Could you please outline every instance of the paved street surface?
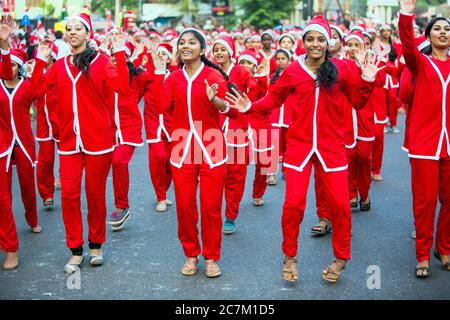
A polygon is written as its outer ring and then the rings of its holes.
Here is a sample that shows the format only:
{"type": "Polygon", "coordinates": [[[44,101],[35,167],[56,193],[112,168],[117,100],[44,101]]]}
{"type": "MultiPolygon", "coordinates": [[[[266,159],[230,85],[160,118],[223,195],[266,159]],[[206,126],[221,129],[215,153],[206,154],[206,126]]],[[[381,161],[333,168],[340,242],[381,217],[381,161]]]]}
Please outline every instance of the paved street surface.
{"type": "MultiPolygon", "coordinates": [[[[281,277],[282,263],[280,218],[285,184],[279,173],[277,177],[278,185],[267,188],[264,207],[253,208],[251,195],[254,167],[249,165],[246,190],[235,234],[223,237],[221,267],[223,276],[209,280],[204,274],[204,260],[201,261],[199,273],[191,278],[179,273],[185,259],[178,239],[175,206],[163,214],[155,212],[154,193],[149,178],[147,159],[147,146],[138,149],[130,165],[131,178],[130,199],[132,215],[122,232],[113,233],[108,229],[104,251],[105,265],[95,268],[85,261],[78,281],[63,273],[63,268],[70,255],[65,242],[65,235],[58,197],[52,211],[44,211],[39,199],[39,219],[44,231],[40,234],[32,234],[25,222],[16,173],[13,182],[13,204],[20,244],[20,268],[10,272],[0,271],[0,299],[252,299],[293,299],[450,299],[450,273],[443,271],[435,257],[431,258],[431,278],[424,280],[416,279],[413,272],[416,264],[414,242],[410,235],[413,225],[410,186],[410,171],[407,156],[402,150],[404,116],[399,116],[401,134],[386,134],[383,173],[384,181],[373,183],[371,191],[372,209],[368,212],[353,211],[352,259],[344,271],[340,282],[330,286],[321,277],[322,271],[332,260],[331,237],[313,238],[308,230],[317,220],[315,213],[315,199],[311,183],[305,218],[301,227],[299,255],[299,281],[294,284],[284,282],[281,277]],[[380,272],[379,290],[377,281],[367,280],[377,268],[380,272]]],[[[114,209],[112,182],[109,177],[107,193],[108,213],[114,209]]],[[[83,191],[82,206],[86,216],[86,203],[83,191]]],[[[173,186],[169,192],[169,198],[174,201],[173,186]]],[[[5,258],[0,252],[0,262],[5,258]]],[[[89,251],[86,244],[85,255],[89,251]]]]}

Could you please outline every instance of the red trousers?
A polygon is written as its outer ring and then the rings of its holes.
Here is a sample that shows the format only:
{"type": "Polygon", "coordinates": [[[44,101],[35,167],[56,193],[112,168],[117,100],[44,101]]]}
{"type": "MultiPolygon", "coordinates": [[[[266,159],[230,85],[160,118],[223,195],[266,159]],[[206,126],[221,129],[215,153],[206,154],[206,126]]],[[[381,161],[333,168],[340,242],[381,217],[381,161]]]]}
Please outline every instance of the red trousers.
{"type": "Polygon", "coordinates": [[[317,173],[318,182],[324,187],[323,191],[325,199],[329,206],[329,211],[333,227],[332,242],[334,251],[334,255],[337,259],[350,260],[351,226],[351,216],[350,207],[348,199],[347,170],[326,173],[316,155],[314,155],[310,160],[302,172],[290,168],[286,168],[286,192],[282,215],[282,227],[283,235],[282,250],[285,255],[289,257],[296,257],[298,249],[298,241],[300,225],[303,220],[307,194],[312,166],[317,173]]]}
{"type": "Polygon", "coordinates": [[[253,199],[257,199],[263,197],[267,187],[267,181],[266,181],[269,168],[270,168],[270,164],[265,164],[260,161],[260,155],[257,151],[257,153],[255,153],[255,174],[253,184],[253,193],[252,195],[253,199]]]}
{"type": "Polygon", "coordinates": [[[79,153],[71,155],[60,155],[60,171],[62,212],[66,233],[67,246],[71,249],[78,248],[84,244],[83,237],[83,227],[80,198],[83,172],[85,170],[85,185],[87,201],[88,213],[87,217],[89,230],[88,237],[89,241],[96,244],[101,244],[105,242],[106,236],[106,184],[111,164],[113,153],[112,152],[100,155],[90,155],[83,153],[79,153]]]}
{"type": "Polygon", "coordinates": [[[411,168],[411,176],[413,203],[413,207],[416,235],[416,257],[418,262],[426,261],[430,259],[430,250],[433,244],[433,240],[436,210],[437,201],[439,198],[440,206],[439,216],[437,224],[435,248],[442,255],[450,255],[450,158],[448,157],[438,160],[440,161],[432,160],[416,159],[410,158],[411,168]]]}
{"type": "Polygon", "coordinates": [[[171,143],[168,141],[160,141],[162,142],[148,144],[148,152],[149,166],[150,176],[158,201],[162,201],[166,200],[166,193],[170,186],[172,179],[172,174],[170,162],[171,147],[171,143]]]}
{"type": "Polygon", "coordinates": [[[390,89],[386,91],[386,99],[387,113],[389,120],[390,125],[392,126],[396,126],[397,124],[398,106],[399,108],[397,95],[398,89],[396,88],[390,88],[390,89]]]}
{"type": "Polygon", "coordinates": [[[6,171],[6,167],[7,157],[2,157],[4,158],[0,158],[0,249],[6,252],[13,252],[17,251],[19,246],[15,223],[12,208],[11,200],[8,183],[8,174],[6,171]]]}
{"type": "Polygon", "coordinates": [[[221,251],[222,221],[222,216],[221,212],[226,166],[222,165],[211,169],[208,164],[184,164],[181,168],[172,167],[178,222],[178,235],[186,257],[194,257],[202,254],[206,259],[219,260],[221,251]],[[198,183],[200,186],[201,239],[202,245],[201,249],[198,237],[198,222],[197,191],[198,183]]]}
{"type": "Polygon", "coordinates": [[[372,153],[372,172],[375,176],[375,174],[380,174],[381,172],[383,154],[384,146],[384,130],[385,124],[377,124],[379,123],[375,124],[375,141],[373,142],[372,153]]]}
{"type": "Polygon", "coordinates": [[[288,128],[282,127],[280,129],[280,139],[279,137],[280,146],[279,144],[280,155],[283,159],[283,160],[280,165],[281,165],[281,170],[284,174],[285,170],[285,169],[283,165],[286,148],[287,140],[287,136],[288,128]]]}
{"type": "Polygon", "coordinates": [[[350,152],[349,167],[349,198],[351,199],[358,198],[358,193],[359,191],[361,201],[366,201],[369,196],[369,192],[371,181],[371,173],[372,155],[373,141],[364,141],[358,140],[355,148],[350,152]]]}
{"type": "Polygon", "coordinates": [[[38,189],[40,196],[43,201],[54,197],[54,179],[55,181],[54,173],[55,151],[55,143],[52,139],[48,141],[39,141],[38,162],[36,169],[36,177],[37,181],[38,189]]]}
{"type": "Polygon", "coordinates": [[[128,166],[131,160],[135,150],[134,146],[124,144],[120,145],[114,150],[112,158],[112,168],[113,184],[115,200],[115,207],[118,209],[122,209],[129,208],[128,194],[129,190],[129,171],[128,166]]]}
{"type": "Polygon", "coordinates": [[[239,206],[244,194],[247,171],[248,155],[248,148],[240,148],[228,147],[229,159],[226,166],[225,185],[225,195],[226,207],[225,214],[226,218],[234,220],[237,218],[239,210],[239,206]],[[233,152],[233,156],[229,154],[233,152]]]}
{"type": "MultiPolygon", "coordinates": [[[[36,188],[34,168],[25,154],[19,146],[14,146],[13,152],[11,160],[15,162],[21,192],[21,196],[25,211],[25,219],[31,228],[38,226],[38,222],[36,198],[36,188]]],[[[8,185],[11,201],[12,203],[12,166],[10,166],[8,173],[8,185]]]]}
{"type": "Polygon", "coordinates": [[[316,169],[314,169],[314,176],[315,184],[314,182],[316,201],[317,215],[319,219],[326,219],[331,220],[331,217],[330,217],[328,205],[326,199],[325,189],[321,183],[319,181],[320,177],[316,169]]]}

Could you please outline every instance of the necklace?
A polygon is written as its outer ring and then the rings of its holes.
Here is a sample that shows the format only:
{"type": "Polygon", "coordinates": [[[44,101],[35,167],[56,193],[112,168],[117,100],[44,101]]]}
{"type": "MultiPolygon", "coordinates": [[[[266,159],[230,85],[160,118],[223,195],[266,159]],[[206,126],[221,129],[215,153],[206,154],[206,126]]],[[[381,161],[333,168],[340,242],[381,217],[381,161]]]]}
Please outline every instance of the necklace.
{"type": "Polygon", "coordinates": [[[311,70],[315,71],[321,66],[316,67],[312,66],[309,65],[308,60],[305,60],[305,63],[307,67],[311,70]]]}

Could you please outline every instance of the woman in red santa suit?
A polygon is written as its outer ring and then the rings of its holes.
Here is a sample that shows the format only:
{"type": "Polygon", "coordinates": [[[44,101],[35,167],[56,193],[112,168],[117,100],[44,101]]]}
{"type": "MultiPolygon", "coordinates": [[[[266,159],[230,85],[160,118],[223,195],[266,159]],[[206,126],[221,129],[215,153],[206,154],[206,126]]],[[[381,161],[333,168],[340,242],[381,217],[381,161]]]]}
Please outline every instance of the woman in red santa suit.
{"type": "MultiPolygon", "coordinates": [[[[352,110],[350,125],[353,130],[354,140],[352,148],[347,149],[348,153],[349,169],[348,167],[349,177],[349,192],[350,206],[353,208],[357,207],[358,201],[358,192],[360,197],[359,205],[361,211],[369,211],[371,204],[369,194],[371,179],[371,164],[372,144],[375,139],[374,132],[374,104],[378,103],[377,97],[372,94],[364,108],[357,110],[351,106],[352,110]]],[[[348,58],[353,61],[348,61],[356,70],[358,61],[364,61],[368,50],[365,41],[363,33],[358,30],[348,35],[345,39],[348,58]]]]}
{"type": "Polygon", "coordinates": [[[226,143],[222,130],[219,116],[220,112],[230,116],[236,116],[236,110],[232,109],[222,100],[217,96],[224,96],[227,89],[227,74],[218,66],[214,64],[206,58],[206,38],[201,32],[195,29],[190,28],[184,30],[181,34],[177,44],[182,69],[173,72],[165,81],[163,86],[162,103],[158,103],[159,111],[164,112],[169,109],[173,110],[172,148],[170,161],[172,165],[178,223],[178,235],[186,257],[186,261],[181,270],[182,274],[191,276],[197,273],[198,256],[202,254],[206,261],[206,277],[218,277],[221,273],[218,263],[221,252],[221,237],[222,219],[221,212],[227,160],[226,143]],[[202,248],[198,237],[198,226],[197,189],[200,184],[200,200],[201,232],[202,248]],[[213,102],[219,104],[219,108],[215,106],[213,102]]]}
{"type": "MultiPolygon", "coordinates": [[[[37,112],[36,139],[39,143],[38,160],[36,171],[36,178],[39,193],[45,208],[52,208],[54,201],[55,179],[54,173],[55,155],[55,143],[58,142],[57,121],[55,112],[58,103],[57,92],[53,90],[46,93],[41,97],[35,101],[35,105],[37,112]]],[[[45,74],[57,60],[58,48],[53,44],[51,53],[44,71],[45,74]]]]}
{"type": "MultiPolygon", "coordinates": [[[[387,113],[389,121],[384,131],[386,133],[391,132],[396,133],[400,132],[397,126],[398,102],[398,94],[400,71],[396,77],[396,75],[386,74],[385,84],[387,113]]],[[[399,63],[398,59],[401,55],[402,48],[400,44],[392,42],[392,31],[390,25],[383,25],[380,29],[380,41],[378,46],[374,47],[374,49],[380,56],[384,58],[384,62],[391,68],[397,67],[398,68],[403,68],[399,63]]]]}
{"type": "MultiPolygon", "coordinates": [[[[271,123],[272,127],[279,130],[278,138],[279,154],[279,158],[282,164],[286,148],[286,137],[289,126],[292,120],[292,113],[291,115],[292,104],[295,104],[294,97],[290,96],[282,106],[278,109],[273,110],[270,115],[271,123]]],[[[274,73],[270,75],[271,80],[270,81],[272,85],[275,84],[278,79],[291,61],[291,57],[290,52],[283,49],[278,49],[275,54],[275,60],[277,65],[277,69],[274,73]]],[[[268,176],[267,183],[268,185],[272,186],[276,185],[275,170],[273,173],[268,176]]],[[[285,178],[284,174],[285,170],[282,166],[283,179],[285,178]]]]}
{"type": "MultiPolygon", "coordinates": [[[[0,250],[5,251],[6,253],[4,262],[2,266],[4,270],[11,270],[19,266],[18,253],[19,244],[18,241],[16,227],[12,210],[12,201],[9,183],[9,165],[7,165],[8,159],[13,147],[14,135],[12,127],[10,105],[8,101],[5,105],[3,102],[0,108],[0,250]]],[[[13,70],[11,62],[10,50],[8,45],[8,41],[14,21],[12,17],[8,15],[3,15],[0,26],[0,58],[0,77],[1,81],[13,79],[13,70]]],[[[19,73],[16,62],[14,73],[19,73]]],[[[27,121],[29,124],[29,117],[27,121]]]]}
{"type": "MultiPolygon", "coordinates": [[[[315,181],[314,186],[315,190],[316,204],[317,211],[318,223],[310,228],[311,233],[316,237],[320,237],[329,234],[332,230],[329,211],[328,206],[322,185],[316,182],[320,178],[314,170],[314,177],[315,181]]],[[[344,41],[345,35],[341,28],[335,25],[330,25],[331,32],[332,34],[332,38],[335,42],[333,46],[330,46],[329,51],[331,56],[336,59],[344,59],[344,41]]]]}
{"type": "MultiPolygon", "coordinates": [[[[224,231],[227,235],[235,231],[235,221],[239,212],[239,206],[245,190],[249,148],[249,121],[248,116],[240,113],[236,119],[230,119],[222,116],[223,124],[223,129],[226,135],[229,157],[227,165],[227,171],[225,179],[225,194],[226,206],[225,215],[227,219],[224,227],[224,231]]],[[[259,90],[258,81],[267,81],[267,74],[256,74],[255,76],[244,67],[240,65],[236,65],[234,60],[235,52],[234,43],[230,37],[222,37],[213,44],[212,52],[215,60],[230,78],[230,82],[241,92],[248,93],[252,100],[256,100],[256,95],[261,94],[259,90]]],[[[261,187],[259,183],[256,183],[253,194],[254,205],[259,206],[263,205],[262,197],[265,191],[265,186],[261,187]]],[[[267,151],[268,146],[259,148],[256,145],[256,149],[262,152],[267,151]]],[[[257,163],[256,170],[260,170],[260,163],[257,163]]],[[[257,173],[257,180],[261,180],[257,173]]],[[[259,133],[255,130],[255,136],[259,133]]],[[[265,180],[265,176],[261,177],[265,180]]]]}
{"type": "Polygon", "coordinates": [[[269,93],[262,99],[253,103],[246,97],[235,92],[236,98],[227,94],[229,101],[242,112],[263,112],[280,107],[290,94],[297,96],[297,103],[293,109],[293,119],[288,132],[286,153],[284,165],[286,169],[286,193],[282,216],[283,243],[282,248],[285,255],[283,271],[283,279],[295,282],[298,278],[296,257],[298,248],[299,227],[303,218],[310,175],[312,167],[319,172],[319,183],[324,184],[326,199],[330,206],[330,214],[334,229],[332,241],[336,260],[323,271],[323,279],[333,283],[338,281],[341,273],[350,257],[351,217],[348,199],[347,176],[347,163],[343,130],[343,107],[342,101],[344,94],[357,109],[363,107],[374,86],[363,79],[374,81],[378,68],[372,59],[362,68],[362,76],[357,77],[347,64],[329,58],[328,48],[332,44],[330,27],[323,16],[316,16],[310,21],[305,29],[303,40],[307,54],[288,66],[275,85],[269,89],[269,93]]]}
{"type": "MultiPolygon", "coordinates": [[[[39,84],[39,93],[44,93],[56,88],[58,95],[58,103],[57,113],[59,125],[59,137],[58,152],[60,156],[60,166],[62,213],[66,231],[67,246],[72,251],[72,256],[64,268],[66,273],[73,273],[83,261],[83,224],[80,204],[81,182],[84,171],[88,212],[90,260],[91,265],[98,266],[103,264],[102,245],[105,241],[106,229],[106,184],[115,145],[114,105],[109,102],[114,93],[127,94],[129,87],[129,74],[126,63],[124,37],[120,36],[113,45],[113,49],[117,65],[116,71],[108,55],[99,53],[87,46],[93,31],[89,16],[83,13],[69,18],[66,28],[67,37],[72,48],[72,55],[57,61],[47,73],[40,78],[32,76],[39,84]]],[[[45,67],[47,58],[51,52],[51,48],[44,42],[39,45],[39,51],[34,72],[39,75],[45,67]]]]}
{"type": "MultiPolygon", "coordinates": [[[[146,141],[148,144],[148,156],[150,177],[155,191],[157,203],[156,208],[156,212],[165,212],[172,203],[167,197],[167,192],[170,186],[172,179],[172,173],[170,163],[170,145],[171,141],[170,137],[172,118],[172,114],[168,111],[163,113],[159,113],[156,103],[160,100],[157,95],[158,91],[153,88],[160,84],[156,81],[148,87],[145,94],[144,115],[144,121],[146,133],[146,141]]],[[[172,47],[168,44],[160,44],[157,50],[157,60],[168,68],[172,59],[172,47]]],[[[165,81],[171,73],[167,70],[164,76],[165,81]]]]}
{"type": "MultiPolygon", "coordinates": [[[[114,151],[112,161],[112,169],[115,203],[116,210],[111,214],[109,222],[111,226],[112,231],[118,231],[123,229],[125,221],[130,217],[129,202],[128,196],[129,188],[129,171],[128,167],[134,153],[136,147],[143,146],[142,133],[142,120],[138,106],[139,101],[141,100],[149,85],[153,82],[154,78],[153,72],[144,72],[144,69],[136,68],[133,63],[129,60],[133,53],[133,48],[131,43],[127,42],[125,51],[128,59],[127,63],[130,80],[130,90],[125,94],[121,94],[115,91],[111,102],[115,108],[115,124],[117,128],[116,139],[118,145],[114,151]]],[[[114,66],[118,66],[112,51],[111,53],[111,60],[114,66]]]]}
{"type": "Polygon", "coordinates": [[[427,278],[430,274],[430,250],[433,245],[436,207],[439,198],[440,208],[436,234],[436,239],[434,255],[441,262],[443,270],[450,271],[450,146],[449,133],[450,127],[447,114],[450,103],[449,85],[450,81],[450,60],[448,54],[448,50],[450,42],[450,24],[447,18],[441,17],[432,19],[425,30],[425,35],[431,44],[429,50],[424,54],[420,52],[414,42],[413,19],[417,1],[411,0],[400,0],[399,34],[403,47],[403,54],[408,68],[414,78],[415,87],[414,98],[409,116],[409,155],[411,167],[411,179],[413,199],[413,208],[416,232],[416,253],[417,263],[415,275],[420,278],[427,278]]]}
{"type": "Polygon", "coordinates": [[[10,80],[5,80],[1,81],[0,98],[1,105],[8,109],[4,111],[4,116],[7,116],[10,122],[10,132],[6,138],[10,145],[7,154],[6,163],[8,174],[8,185],[12,197],[11,189],[12,183],[12,164],[14,163],[16,167],[20,185],[22,201],[25,209],[25,217],[32,231],[37,233],[41,232],[41,228],[38,224],[38,218],[37,213],[34,168],[36,164],[35,145],[34,137],[29,119],[29,110],[33,100],[37,97],[35,87],[29,80],[25,78],[24,65],[27,60],[27,54],[23,50],[15,49],[10,51],[13,69],[13,78],[10,80]]]}
{"type": "MultiPolygon", "coordinates": [[[[408,153],[409,151],[409,126],[410,120],[409,120],[413,102],[414,100],[414,92],[415,82],[414,78],[408,68],[405,68],[401,75],[400,81],[401,85],[399,89],[399,97],[401,101],[405,107],[405,126],[404,141],[401,149],[408,153]]],[[[417,47],[420,52],[426,54],[430,49],[430,43],[424,35],[418,35],[420,36],[415,38],[415,43],[417,47]]],[[[411,233],[412,238],[416,239],[416,233],[415,228],[411,233]]],[[[415,31],[414,35],[416,35],[416,25],[413,30],[415,31]]],[[[399,59],[405,61],[403,56],[399,59]]]]}

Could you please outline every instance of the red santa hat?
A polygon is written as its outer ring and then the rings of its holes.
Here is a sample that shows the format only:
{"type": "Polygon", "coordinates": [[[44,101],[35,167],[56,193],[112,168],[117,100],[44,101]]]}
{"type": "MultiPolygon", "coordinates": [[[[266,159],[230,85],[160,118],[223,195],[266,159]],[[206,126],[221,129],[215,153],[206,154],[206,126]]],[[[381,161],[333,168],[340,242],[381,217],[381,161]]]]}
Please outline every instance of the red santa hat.
{"type": "Polygon", "coordinates": [[[391,26],[387,24],[383,25],[379,28],[380,31],[385,30],[391,30],[391,26]]]}
{"type": "Polygon", "coordinates": [[[356,31],[365,32],[366,30],[366,25],[363,23],[358,23],[360,24],[351,27],[350,29],[350,33],[354,32],[352,31],[356,31]]]}
{"type": "Polygon", "coordinates": [[[253,49],[247,49],[249,50],[244,50],[240,55],[238,59],[238,63],[239,63],[244,60],[248,61],[256,65],[257,66],[262,63],[263,57],[253,49]]]}
{"type": "Polygon", "coordinates": [[[365,44],[364,37],[362,32],[358,30],[354,31],[345,38],[345,42],[347,43],[348,41],[353,39],[357,40],[360,44],[364,45],[365,44]]]}
{"type": "Polygon", "coordinates": [[[58,47],[52,43],[52,49],[51,56],[56,60],[58,60],[58,47]]]}
{"type": "Polygon", "coordinates": [[[279,38],[278,42],[281,43],[282,39],[286,37],[290,39],[291,39],[292,43],[295,44],[295,40],[294,36],[289,33],[286,33],[282,34],[279,38]]]}
{"type": "Polygon", "coordinates": [[[261,41],[261,36],[258,34],[254,34],[250,36],[250,41],[252,40],[256,40],[261,41]]]}
{"type": "Polygon", "coordinates": [[[244,38],[244,36],[242,32],[236,31],[238,32],[234,32],[232,35],[233,40],[235,40],[236,37],[239,37],[244,38]]]}
{"type": "Polygon", "coordinates": [[[133,37],[140,36],[145,37],[146,35],[144,31],[140,29],[136,30],[133,34],[133,37]]]}
{"type": "Polygon", "coordinates": [[[77,15],[75,15],[73,16],[68,19],[68,22],[72,20],[76,20],[80,22],[87,28],[90,33],[91,31],[91,39],[94,39],[93,34],[94,34],[92,24],[90,15],[89,15],[85,13],[81,13],[77,15]]]}
{"type": "Polygon", "coordinates": [[[339,26],[335,25],[330,25],[330,28],[335,30],[340,36],[342,40],[345,38],[345,34],[341,28],[339,26]]]}
{"type": "Polygon", "coordinates": [[[191,32],[195,32],[199,34],[202,38],[202,42],[203,41],[205,45],[205,49],[207,49],[208,43],[207,39],[204,33],[197,29],[193,28],[185,28],[181,33],[179,37],[180,38],[186,33],[191,32]]]}
{"type": "Polygon", "coordinates": [[[160,43],[157,49],[157,51],[165,52],[164,53],[171,59],[172,57],[173,48],[170,44],[164,43],[160,43]]]}
{"type": "Polygon", "coordinates": [[[28,57],[25,51],[20,49],[11,49],[10,53],[11,61],[17,63],[21,68],[24,64],[28,59],[28,57]]]}
{"type": "Polygon", "coordinates": [[[34,35],[30,35],[29,41],[32,46],[37,45],[39,44],[40,40],[38,36],[34,35]]]}
{"type": "Polygon", "coordinates": [[[320,15],[316,16],[308,23],[303,31],[303,37],[307,32],[312,31],[316,31],[324,35],[326,39],[329,46],[334,46],[335,42],[332,38],[331,30],[329,25],[325,18],[323,16],[320,15]]]}
{"type": "Polygon", "coordinates": [[[233,40],[231,36],[226,36],[220,38],[214,42],[213,47],[213,49],[216,44],[220,44],[224,46],[227,50],[229,54],[231,59],[234,59],[236,54],[235,45],[233,40]]]}
{"type": "Polygon", "coordinates": [[[126,55],[130,56],[130,58],[133,54],[135,50],[135,46],[130,42],[126,42],[125,45],[125,51],[126,55]]]}
{"type": "Polygon", "coordinates": [[[271,30],[266,30],[261,33],[261,38],[265,35],[269,35],[274,41],[275,39],[275,35],[273,31],[271,30]]]}

